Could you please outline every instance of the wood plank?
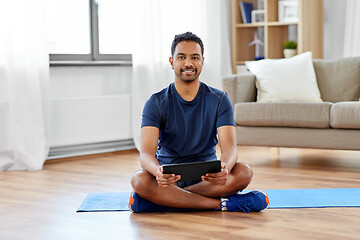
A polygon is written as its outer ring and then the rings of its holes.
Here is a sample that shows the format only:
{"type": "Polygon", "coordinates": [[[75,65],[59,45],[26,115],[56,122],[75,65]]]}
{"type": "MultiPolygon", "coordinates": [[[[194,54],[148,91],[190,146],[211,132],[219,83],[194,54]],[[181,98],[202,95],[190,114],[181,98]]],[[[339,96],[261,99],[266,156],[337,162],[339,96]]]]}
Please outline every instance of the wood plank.
{"type": "Polygon", "coordinates": [[[298,52],[300,53],[308,51],[311,51],[313,55],[313,58],[323,58],[323,24],[324,26],[323,17],[323,0],[303,0],[299,2],[299,17],[303,21],[299,21],[298,30],[298,52]]]}
{"type": "MultiPolygon", "coordinates": [[[[23,171],[0,173],[0,238],[5,240],[16,239],[113,239],[276,239],[357,239],[360,234],[360,208],[279,209],[269,209],[259,213],[247,213],[212,211],[132,214],[128,212],[80,213],[75,212],[88,192],[110,192],[131,191],[130,180],[133,173],[140,168],[138,151],[124,151],[120,152],[47,161],[42,171],[27,172],[23,171]]],[[[360,187],[360,152],[350,151],[280,148],[279,161],[273,162],[272,148],[262,147],[238,147],[239,160],[249,163],[254,171],[254,177],[249,187],[251,189],[321,188],[337,188],[360,187]]]]}
{"type": "Polygon", "coordinates": [[[288,25],[277,25],[275,26],[268,26],[268,39],[267,37],[268,44],[267,55],[264,56],[267,58],[275,59],[279,58],[283,58],[284,57],[283,52],[284,47],[284,43],[288,38],[288,25]]]}

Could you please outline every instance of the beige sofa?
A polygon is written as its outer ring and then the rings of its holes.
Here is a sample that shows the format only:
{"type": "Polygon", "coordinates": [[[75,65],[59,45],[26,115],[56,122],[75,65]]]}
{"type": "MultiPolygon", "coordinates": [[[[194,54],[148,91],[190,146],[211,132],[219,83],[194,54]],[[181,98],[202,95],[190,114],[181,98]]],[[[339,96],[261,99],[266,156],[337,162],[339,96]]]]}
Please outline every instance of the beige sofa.
{"type": "Polygon", "coordinates": [[[306,148],[360,150],[360,104],[359,100],[360,90],[360,57],[329,60],[313,60],[317,82],[323,103],[282,102],[262,103],[256,102],[257,91],[256,86],[256,76],[250,73],[223,77],[223,88],[228,94],[234,106],[234,112],[236,125],[238,145],[306,148]]]}

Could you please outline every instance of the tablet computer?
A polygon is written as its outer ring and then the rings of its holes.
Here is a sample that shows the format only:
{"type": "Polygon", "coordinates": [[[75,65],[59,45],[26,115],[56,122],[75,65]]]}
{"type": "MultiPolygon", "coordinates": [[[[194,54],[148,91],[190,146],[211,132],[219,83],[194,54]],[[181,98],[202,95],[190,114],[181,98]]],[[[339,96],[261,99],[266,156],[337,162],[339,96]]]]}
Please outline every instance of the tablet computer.
{"type": "Polygon", "coordinates": [[[163,173],[166,174],[172,174],[181,175],[181,177],[180,181],[190,181],[201,180],[201,176],[206,174],[207,173],[213,173],[220,172],[221,170],[221,161],[219,160],[210,160],[212,161],[194,162],[190,163],[170,164],[166,164],[162,166],[163,168],[163,173]]]}

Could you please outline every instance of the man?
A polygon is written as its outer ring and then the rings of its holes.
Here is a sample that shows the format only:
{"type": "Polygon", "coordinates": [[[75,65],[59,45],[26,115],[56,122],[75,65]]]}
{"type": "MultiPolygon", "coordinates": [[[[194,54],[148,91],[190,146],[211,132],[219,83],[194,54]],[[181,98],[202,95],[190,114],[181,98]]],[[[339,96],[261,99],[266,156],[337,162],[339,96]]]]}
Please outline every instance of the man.
{"type": "Polygon", "coordinates": [[[204,48],[201,39],[190,32],[174,36],[169,61],[175,74],[175,82],[168,87],[157,93],[152,95],[145,105],[143,112],[141,133],[140,160],[143,170],[134,174],[131,181],[134,191],[131,195],[129,205],[130,210],[134,212],[157,211],[187,209],[218,209],[234,211],[260,211],[266,208],[269,203],[266,193],[255,191],[245,194],[237,194],[237,192],[245,189],[250,182],[253,174],[251,168],[246,164],[237,162],[236,133],[232,105],[226,93],[208,86],[198,80],[204,61],[204,48]],[[181,175],[164,174],[161,165],[165,164],[212,160],[216,159],[216,146],[219,142],[221,153],[221,172],[204,174],[202,181],[192,182],[181,182],[181,175]]]}

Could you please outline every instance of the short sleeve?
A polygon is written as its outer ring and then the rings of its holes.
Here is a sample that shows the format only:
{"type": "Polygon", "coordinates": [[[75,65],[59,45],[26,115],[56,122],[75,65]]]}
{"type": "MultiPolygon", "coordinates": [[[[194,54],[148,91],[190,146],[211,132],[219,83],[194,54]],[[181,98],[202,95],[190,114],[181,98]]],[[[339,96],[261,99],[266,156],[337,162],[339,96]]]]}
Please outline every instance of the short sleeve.
{"type": "Polygon", "coordinates": [[[235,126],[234,115],[231,101],[230,100],[230,99],[226,93],[224,93],[221,99],[217,113],[217,117],[216,128],[228,125],[235,126]]]}
{"type": "Polygon", "coordinates": [[[142,122],[141,127],[150,126],[160,128],[160,123],[161,119],[160,112],[159,103],[155,96],[154,95],[150,97],[150,98],[145,104],[142,115],[142,122]]]}

